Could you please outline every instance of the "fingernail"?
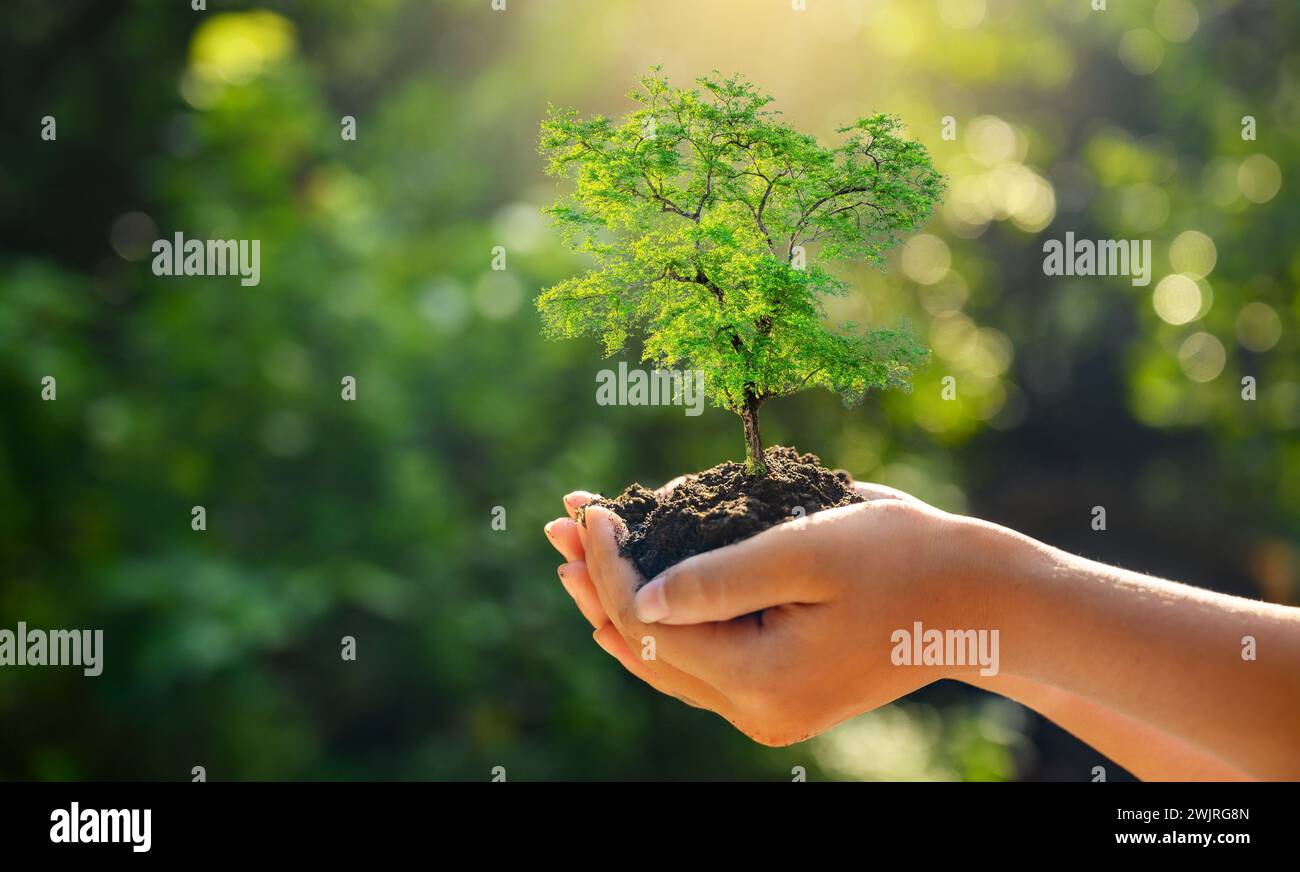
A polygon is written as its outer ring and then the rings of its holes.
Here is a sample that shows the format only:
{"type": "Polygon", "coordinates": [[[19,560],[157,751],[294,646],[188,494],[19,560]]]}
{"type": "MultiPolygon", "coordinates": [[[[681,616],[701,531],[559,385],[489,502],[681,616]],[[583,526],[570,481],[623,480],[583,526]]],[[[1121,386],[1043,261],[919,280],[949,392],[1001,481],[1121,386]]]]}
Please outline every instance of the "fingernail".
{"type": "MultiPolygon", "coordinates": [[[[588,524],[590,528],[593,521],[602,527],[607,526],[612,534],[616,544],[622,546],[627,535],[626,528],[618,515],[602,506],[588,507],[587,512],[588,524]]],[[[595,535],[604,535],[603,528],[595,535]]]]}
{"type": "MultiPolygon", "coordinates": [[[[588,536],[592,535],[596,530],[604,514],[604,510],[598,507],[592,507],[588,506],[585,513],[584,518],[585,523],[579,526],[588,536]]],[[[585,539],[583,541],[584,547],[589,547],[585,539]]]]}
{"type": "Polygon", "coordinates": [[[545,535],[549,538],[554,538],[554,525],[558,522],[555,520],[547,523],[544,527],[544,531],[545,535]]]}
{"type": "Polygon", "coordinates": [[[593,633],[593,640],[601,647],[603,651],[613,657],[613,653],[608,643],[603,636],[600,628],[593,633]]]}
{"type": "Polygon", "coordinates": [[[654,623],[664,620],[669,614],[669,609],[666,601],[664,576],[661,574],[639,589],[634,597],[634,610],[639,620],[644,623],[654,623]]]}
{"type": "Polygon", "coordinates": [[[568,594],[576,600],[573,592],[570,588],[570,581],[567,572],[569,564],[565,563],[558,566],[557,573],[561,581],[562,585],[568,594]]]}

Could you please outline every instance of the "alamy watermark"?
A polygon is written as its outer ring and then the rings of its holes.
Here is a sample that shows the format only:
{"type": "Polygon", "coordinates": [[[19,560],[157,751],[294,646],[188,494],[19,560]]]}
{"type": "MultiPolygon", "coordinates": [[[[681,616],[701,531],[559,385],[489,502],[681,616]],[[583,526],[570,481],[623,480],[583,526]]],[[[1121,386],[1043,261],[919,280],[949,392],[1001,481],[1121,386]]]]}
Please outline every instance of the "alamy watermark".
{"type": "Polygon", "coordinates": [[[95,677],[101,674],[103,666],[103,630],[28,629],[26,623],[19,621],[16,630],[0,629],[0,666],[81,666],[85,676],[95,677]]]}
{"type": "Polygon", "coordinates": [[[980,675],[988,677],[999,673],[999,630],[951,629],[947,630],[925,629],[918,620],[912,628],[895,630],[889,639],[896,644],[891,653],[891,663],[900,666],[979,666],[980,675]]]}
{"type": "Polygon", "coordinates": [[[699,370],[656,369],[651,371],[639,369],[630,370],[626,362],[619,362],[618,370],[602,369],[596,375],[596,403],[603,406],[683,405],[687,416],[699,416],[703,411],[705,396],[705,375],[699,370]]]}
{"type": "Polygon", "coordinates": [[[1132,276],[1132,285],[1144,287],[1149,284],[1151,277],[1151,240],[1076,240],[1073,231],[1066,233],[1065,240],[1050,239],[1043,243],[1044,260],[1043,264],[1044,274],[1050,276],[1132,276]]]}
{"type": "Polygon", "coordinates": [[[57,844],[130,844],[134,853],[147,853],[151,847],[151,809],[103,809],[81,808],[79,803],[73,801],[68,809],[54,809],[51,813],[50,842],[57,844]]]}
{"type": "Polygon", "coordinates": [[[157,239],[150,248],[153,254],[152,270],[155,276],[216,276],[239,275],[242,286],[257,286],[260,281],[260,240],[213,240],[187,239],[178,231],[173,240],[157,239]]]}

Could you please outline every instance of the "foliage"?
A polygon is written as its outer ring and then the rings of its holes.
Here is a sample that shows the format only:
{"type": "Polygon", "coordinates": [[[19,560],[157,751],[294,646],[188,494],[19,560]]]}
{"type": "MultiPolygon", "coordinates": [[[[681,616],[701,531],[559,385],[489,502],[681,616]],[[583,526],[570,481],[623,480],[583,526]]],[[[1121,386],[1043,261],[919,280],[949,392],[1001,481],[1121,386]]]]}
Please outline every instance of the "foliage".
{"type": "MultiPolygon", "coordinates": [[[[548,209],[574,248],[595,257],[597,268],[545,290],[537,300],[549,336],[597,335],[607,355],[618,353],[638,328],[646,333],[642,358],[662,367],[703,371],[707,390],[716,403],[741,416],[767,400],[818,385],[836,391],[851,407],[871,388],[905,387],[926,353],[905,330],[880,329],[864,334],[827,332],[819,296],[843,294],[846,286],[819,262],[806,263],[806,246],[819,245],[821,261],[860,259],[879,264],[901,235],[925,223],[944,188],[923,144],[898,137],[901,121],[892,115],[873,115],[840,129],[845,141],[832,148],[782,122],[769,105],[773,100],[739,75],[702,77],[701,90],[673,88],[657,68],[629,95],[641,106],[617,123],[599,115],[584,121],[576,110],[552,110],[541,126],[540,151],[549,156],[548,173],[575,181],[575,191],[548,209]]],[[[747,450],[752,467],[762,458],[747,450]]]]}
{"type": "Polygon", "coordinates": [[[645,55],[671,49],[673,75],[737,67],[773,88],[790,119],[824,139],[861,104],[897,108],[951,184],[932,224],[887,256],[888,272],[841,260],[834,269],[862,292],[824,300],[831,322],[923,324],[932,359],[909,394],[893,391],[847,415],[810,392],[788,398],[767,424],[772,439],[816,446],[827,464],[992,519],[1087,556],[1276,602],[1300,602],[1300,266],[1295,178],[1300,178],[1300,5],[1238,0],[1113,4],[1102,14],[1072,0],[1036,4],[814,3],[804,12],[744,0],[514,4],[502,15],[478,1],[322,0],[310,4],[190,3],[17,0],[0,35],[7,120],[0,148],[0,625],[103,628],[107,652],[98,679],[65,669],[0,668],[0,779],[185,779],[201,764],[211,779],[485,779],[502,764],[511,778],[787,778],[797,764],[813,779],[866,777],[1088,779],[1099,755],[1020,710],[979,713],[985,696],[942,683],[836,737],[779,750],[754,746],[720,719],[647,691],[590,643],[590,630],[554,577],[555,554],[539,532],[569,488],[609,492],[636,478],[651,485],[733,454],[734,418],[712,410],[683,426],[681,409],[596,407],[587,348],[540,337],[526,289],[551,286],[589,264],[553,243],[537,210],[553,190],[535,158],[536,121],[550,99],[590,111],[615,99],[645,55]],[[262,285],[154,277],[118,218],[145,214],[160,236],[262,239],[262,285]],[[1081,238],[1154,239],[1151,287],[1116,279],[1045,280],[1041,242],[1071,230],[1081,238]],[[1170,258],[1188,229],[1214,240],[1195,321],[1167,323],[1152,303],[1161,280],[1208,258],[1170,258]],[[1133,31],[1161,51],[1158,68],[1140,76],[1124,64],[1133,31]],[[1179,354],[1200,333],[1219,339],[1218,376],[1206,356],[1179,354]],[[984,22],[958,29],[942,17],[987,9],[984,22]],[[340,401],[341,376],[358,377],[357,402],[340,401]],[[190,530],[192,505],[208,506],[208,531],[190,530]],[[1104,535],[1088,525],[1095,504],[1111,510],[1104,535]],[[341,636],[357,637],[358,661],[339,660],[341,636]],[[58,117],[58,141],[38,138],[44,115],[58,117]],[[357,141],[339,140],[341,116],[357,118],[357,141]],[[509,270],[489,269],[496,244],[509,248],[509,270]],[[44,376],[58,376],[58,401],[40,400],[44,376]],[[1242,377],[1258,378],[1258,400],[1242,401],[1242,377]],[[1257,117],[1258,140],[1241,139],[1244,114],[1257,117]],[[956,377],[957,400],[943,401],[938,380],[956,377]],[[940,138],[945,115],[957,118],[957,139],[940,138]],[[508,510],[507,530],[490,528],[496,505],[508,510]]]}

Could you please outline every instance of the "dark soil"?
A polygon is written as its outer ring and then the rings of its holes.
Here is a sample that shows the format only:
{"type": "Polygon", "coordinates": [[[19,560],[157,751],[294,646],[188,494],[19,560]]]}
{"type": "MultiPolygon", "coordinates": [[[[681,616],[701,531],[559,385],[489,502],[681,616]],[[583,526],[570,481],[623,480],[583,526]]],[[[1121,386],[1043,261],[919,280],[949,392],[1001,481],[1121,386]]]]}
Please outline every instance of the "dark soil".
{"type": "Polygon", "coordinates": [[[689,556],[737,542],[794,517],[799,506],[805,514],[865,501],[854,491],[849,473],[825,469],[816,455],[799,453],[795,448],[775,447],[766,450],[767,475],[755,477],[746,475],[743,463],[727,462],[688,477],[668,493],[659,493],[634,483],[616,498],[595,502],[611,510],[622,519],[630,531],[620,551],[631,559],[647,580],[689,556]]]}

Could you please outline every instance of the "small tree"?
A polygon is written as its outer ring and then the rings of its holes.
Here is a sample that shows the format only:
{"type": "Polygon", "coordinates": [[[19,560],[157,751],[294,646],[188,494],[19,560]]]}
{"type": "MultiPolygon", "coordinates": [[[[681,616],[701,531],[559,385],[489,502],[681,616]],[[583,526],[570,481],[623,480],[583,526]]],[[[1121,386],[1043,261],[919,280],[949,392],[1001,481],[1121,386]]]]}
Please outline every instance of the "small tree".
{"type": "Polygon", "coordinates": [[[807,257],[805,246],[815,245],[820,262],[861,258],[879,265],[901,234],[923,225],[941,196],[944,182],[921,144],[899,138],[900,119],[876,114],[841,129],[843,144],[829,148],[784,123],[766,106],[773,101],[741,76],[700,78],[701,90],[672,88],[656,67],[630,95],[641,106],[619,121],[552,108],[541,126],[540,151],[549,158],[548,174],[573,179],[576,189],[548,209],[571,246],[594,257],[596,268],[546,289],[537,300],[548,337],[599,336],[607,356],[621,350],[633,333],[642,333],[644,361],[703,371],[710,399],[742,417],[748,473],[766,472],[758,412],[765,401],[816,385],[836,391],[850,407],[872,387],[910,389],[910,376],[927,354],[904,329],[833,333],[823,328],[820,295],[844,294],[845,285],[807,257]]]}

